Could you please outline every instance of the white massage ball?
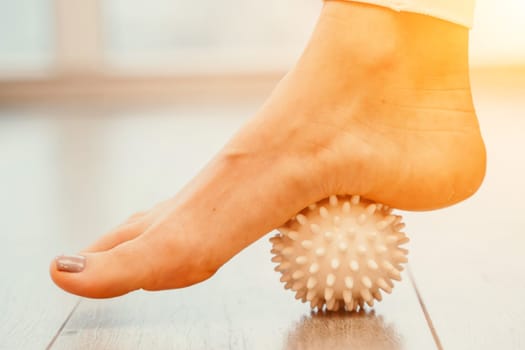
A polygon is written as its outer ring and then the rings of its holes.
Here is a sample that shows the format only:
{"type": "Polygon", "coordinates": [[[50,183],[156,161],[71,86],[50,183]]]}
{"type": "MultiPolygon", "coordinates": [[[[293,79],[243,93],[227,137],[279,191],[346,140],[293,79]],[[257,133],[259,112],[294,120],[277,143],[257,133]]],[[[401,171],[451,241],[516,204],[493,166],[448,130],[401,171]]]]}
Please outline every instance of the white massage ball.
{"type": "Polygon", "coordinates": [[[380,289],[389,294],[393,287],[393,280],[401,281],[400,273],[407,258],[408,250],[399,247],[409,241],[408,237],[401,231],[404,227],[401,216],[391,214],[392,210],[386,206],[355,196],[334,196],[309,206],[287,222],[284,226],[278,229],[280,233],[270,239],[273,245],[272,253],[275,254],[271,261],[279,263],[275,270],[282,273],[281,281],[285,283],[285,288],[296,292],[296,298],[309,303],[313,309],[322,310],[325,304],[328,311],[336,311],[343,309],[350,311],[362,309],[365,303],[372,307],[375,300],[382,300],[380,289]]]}

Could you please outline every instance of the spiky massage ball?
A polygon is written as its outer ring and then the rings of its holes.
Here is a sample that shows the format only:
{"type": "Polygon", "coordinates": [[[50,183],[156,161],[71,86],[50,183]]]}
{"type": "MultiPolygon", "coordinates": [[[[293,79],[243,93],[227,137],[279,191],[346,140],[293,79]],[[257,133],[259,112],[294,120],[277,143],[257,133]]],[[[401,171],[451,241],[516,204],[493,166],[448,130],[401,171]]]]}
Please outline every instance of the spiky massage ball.
{"type": "Polygon", "coordinates": [[[279,233],[270,239],[273,245],[272,253],[275,254],[271,261],[279,263],[275,270],[282,273],[281,281],[285,283],[285,288],[296,292],[296,298],[310,303],[311,307],[320,310],[326,305],[328,311],[337,311],[344,308],[348,311],[362,309],[365,303],[372,307],[375,300],[382,301],[381,290],[390,294],[394,285],[392,280],[401,281],[402,264],[407,262],[408,251],[400,246],[408,242],[408,237],[401,231],[404,227],[401,216],[391,214],[392,208],[355,196],[338,196],[334,195],[304,209],[279,229],[279,233]]]}

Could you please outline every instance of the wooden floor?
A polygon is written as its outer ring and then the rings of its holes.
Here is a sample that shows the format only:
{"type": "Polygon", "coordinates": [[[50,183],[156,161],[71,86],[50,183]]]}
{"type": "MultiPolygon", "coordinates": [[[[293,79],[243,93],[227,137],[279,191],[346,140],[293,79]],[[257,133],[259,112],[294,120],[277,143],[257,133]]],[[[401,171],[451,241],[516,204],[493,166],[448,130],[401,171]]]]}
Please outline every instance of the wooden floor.
{"type": "Polygon", "coordinates": [[[211,280],[187,289],[154,293],[137,292],[111,300],[87,300],[66,294],[53,285],[47,275],[48,261],[61,252],[75,252],[134,211],[145,208],[179,190],[254,111],[264,96],[240,103],[188,103],[125,106],[82,104],[55,104],[32,106],[0,106],[0,349],[386,349],[420,350],[425,349],[525,349],[525,163],[525,77],[491,78],[474,76],[474,96],[488,149],[489,161],[486,180],[481,190],[471,199],[454,207],[428,213],[404,213],[411,239],[410,269],[391,295],[367,313],[344,315],[311,314],[307,306],[296,302],[291,293],[284,291],[270,261],[269,244],[266,237],[244,251],[225,266],[211,280]]]}

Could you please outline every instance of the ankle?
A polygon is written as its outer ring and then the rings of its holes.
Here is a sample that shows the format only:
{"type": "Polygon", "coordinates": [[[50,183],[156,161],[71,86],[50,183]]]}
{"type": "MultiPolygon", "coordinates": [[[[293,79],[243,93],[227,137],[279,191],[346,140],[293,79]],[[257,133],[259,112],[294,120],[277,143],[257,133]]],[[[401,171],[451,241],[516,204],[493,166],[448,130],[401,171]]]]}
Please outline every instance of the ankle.
{"type": "Polygon", "coordinates": [[[378,77],[402,74],[411,78],[416,87],[424,87],[428,85],[428,80],[444,77],[457,88],[459,83],[464,87],[469,87],[468,70],[468,28],[420,14],[394,11],[384,7],[347,1],[326,1],[313,39],[314,43],[324,41],[323,47],[329,46],[328,54],[350,59],[354,68],[361,69],[364,75],[378,77]]]}
{"type": "Polygon", "coordinates": [[[325,1],[311,44],[323,43],[325,54],[334,57],[342,57],[342,61],[350,59],[352,66],[347,68],[354,70],[362,68],[373,73],[389,68],[396,63],[394,59],[399,52],[399,44],[395,13],[383,7],[367,5],[361,3],[346,1],[325,1]]]}

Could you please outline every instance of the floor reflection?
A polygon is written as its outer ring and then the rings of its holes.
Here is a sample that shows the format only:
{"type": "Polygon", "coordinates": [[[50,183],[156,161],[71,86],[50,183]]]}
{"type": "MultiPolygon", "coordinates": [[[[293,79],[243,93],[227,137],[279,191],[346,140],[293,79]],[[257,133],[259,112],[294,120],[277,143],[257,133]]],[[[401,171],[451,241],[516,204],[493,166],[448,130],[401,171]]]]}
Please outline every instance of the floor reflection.
{"type": "Polygon", "coordinates": [[[289,333],[287,339],[286,350],[323,350],[327,349],[334,350],[340,349],[365,350],[401,350],[401,338],[392,325],[386,324],[381,316],[377,316],[373,311],[363,311],[356,313],[311,312],[311,315],[303,317],[299,323],[289,333]]]}

